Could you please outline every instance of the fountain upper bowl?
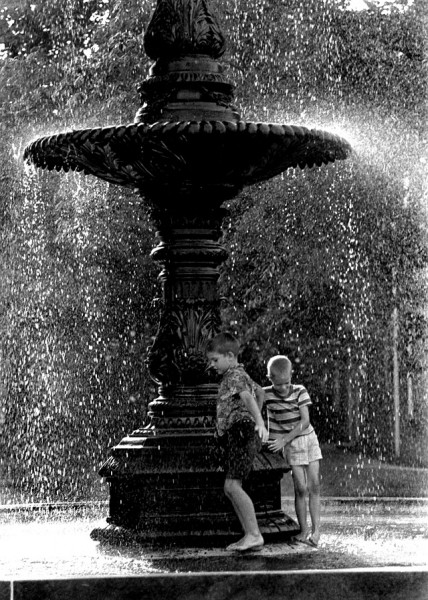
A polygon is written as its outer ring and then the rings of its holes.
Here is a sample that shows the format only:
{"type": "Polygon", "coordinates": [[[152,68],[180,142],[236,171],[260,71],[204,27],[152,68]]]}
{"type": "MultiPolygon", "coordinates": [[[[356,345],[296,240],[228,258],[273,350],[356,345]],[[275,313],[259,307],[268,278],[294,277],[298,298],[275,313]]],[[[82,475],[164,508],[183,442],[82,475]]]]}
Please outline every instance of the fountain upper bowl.
{"type": "Polygon", "coordinates": [[[239,121],[202,120],[194,121],[138,123],[122,126],[77,130],[37,139],[28,145],[23,156],[26,160],[40,168],[81,171],[95,176],[108,182],[143,191],[147,186],[178,187],[183,185],[208,186],[231,186],[239,189],[245,186],[266,180],[290,168],[318,166],[347,158],[351,152],[351,147],[345,139],[331,133],[299,126],[239,121]]]}

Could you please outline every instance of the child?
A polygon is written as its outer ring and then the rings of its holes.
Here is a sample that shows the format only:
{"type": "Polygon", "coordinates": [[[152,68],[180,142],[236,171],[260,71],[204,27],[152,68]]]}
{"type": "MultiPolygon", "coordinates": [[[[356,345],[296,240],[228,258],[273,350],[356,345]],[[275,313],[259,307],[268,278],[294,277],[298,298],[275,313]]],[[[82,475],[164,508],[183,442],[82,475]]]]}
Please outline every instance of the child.
{"type": "Polygon", "coordinates": [[[267,366],[267,375],[273,386],[264,387],[266,408],[269,417],[270,431],[270,437],[268,446],[271,451],[278,452],[282,451],[286,460],[291,467],[295,493],[295,509],[300,528],[300,532],[293,540],[305,543],[313,547],[317,547],[320,539],[320,497],[319,462],[322,456],[317,436],[310,422],[308,408],[312,403],[304,386],[291,384],[292,364],[286,356],[277,355],[269,360],[267,366]],[[307,527],[306,496],[309,492],[309,510],[311,518],[312,530],[307,527]]]}
{"type": "Polygon", "coordinates": [[[225,475],[224,492],[231,502],[244,531],[244,537],[237,542],[228,546],[227,550],[242,552],[261,548],[264,543],[257,521],[253,502],[242,486],[242,482],[250,473],[257,449],[258,435],[263,443],[268,440],[268,435],[255,396],[261,404],[262,389],[254,383],[238,362],[239,341],[229,333],[220,333],[208,342],[207,357],[209,363],[222,377],[219,387],[217,403],[217,435],[224,462],[225,475]]]}

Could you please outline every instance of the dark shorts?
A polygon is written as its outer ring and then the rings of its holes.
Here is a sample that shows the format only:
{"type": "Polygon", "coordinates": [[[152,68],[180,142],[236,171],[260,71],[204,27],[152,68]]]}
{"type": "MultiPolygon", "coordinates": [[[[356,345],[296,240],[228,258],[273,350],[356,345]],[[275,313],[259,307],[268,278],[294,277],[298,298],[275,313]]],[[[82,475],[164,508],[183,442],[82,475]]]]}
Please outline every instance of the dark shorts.
{"type": "Polygon", "coordinates": [[[220,462],[228,479],[237,479],[242,480],[247,478],[251,471],[256,454],[260,449],[260,440],[255,429],[255,423],[250,420],[243,420],[236,423],[221,436],[217,437],[220,462]]]}

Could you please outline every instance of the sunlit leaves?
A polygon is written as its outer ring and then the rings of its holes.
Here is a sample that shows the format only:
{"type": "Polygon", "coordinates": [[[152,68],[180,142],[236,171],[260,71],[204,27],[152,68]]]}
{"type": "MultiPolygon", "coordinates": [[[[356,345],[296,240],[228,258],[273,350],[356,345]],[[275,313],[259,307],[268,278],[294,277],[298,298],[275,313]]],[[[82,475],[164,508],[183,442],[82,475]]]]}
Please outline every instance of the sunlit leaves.
{"type": "MultiPolygon", "coordinates": [[[[268,184],[247,190],[230,204],[231,218],[225,222],[225,243],[231,255],[222,270],[221,288],[226,322],[237,329],[245,343],[244,360],[260,380],[265,376],[263,362],[272,352],[286,351],[295,359],[296,373],[325,404],[319,412],[320,434],[347,435],[346,395],[358,398],[357,421],[363,446],[386,457],[391,441],[390,381],[391,311],[397,303],[400,317],[400,363],[405,391],[407,370],[415,377],[415,416],[423,433],[425,397],[422,374],[426,367],[426,169],[424,60],[421,54],[422,2],[416,0],[408,10],[347,12],[342,1],[219,1],[217,5],[229,45],[224,60],[237,87],[237,103],[245,117],[257,120],[290,122],[334,130],[350,140],[358,156],[353,164],[339,164],[313,171],[292,171],[268,184]],[[340,408],[330,402],[336,385],[339,389],[340,408]]],[[[136,0],[53,0],[19,4],[13,12],[0,14],[2,44],[0,65],[1,239],[1,380],[7,403],[7,432],[12,443],[1,449],[11,467],[10,478],[30,494],[32,487],[45,497],[78,497],[111,443],[140,423],[149,394],[144,359],[156,319],[150,302],[156,295],[156,269],[148,257],[154,235],[140,200],[129,193],[79,176],[52,173],[34,178],[23,170],[22,149],[32,138],[66,129],[128,123],[139,107],[135,85],[147,76],[150,63],[144,53],[142,38],[155,2],[136,0]]]]}

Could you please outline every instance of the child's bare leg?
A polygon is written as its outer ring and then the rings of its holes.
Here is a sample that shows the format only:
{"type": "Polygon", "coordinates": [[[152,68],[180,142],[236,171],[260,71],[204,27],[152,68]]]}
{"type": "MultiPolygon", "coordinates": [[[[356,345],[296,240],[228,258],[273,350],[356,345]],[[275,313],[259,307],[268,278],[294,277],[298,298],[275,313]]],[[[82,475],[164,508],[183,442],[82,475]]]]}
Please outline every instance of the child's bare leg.
{"type": "Polygon", "coordinates": [[[319,466],[319,461],[318,460],[309,464],[308,468],[307,468],[309,500],[309,508],[312,525],[312,532],[311,537],[314,543],[318,544],[320,537],[320,489],[319,466]]]}
{"type": "Polygon", "coordinates": [[[239,520],[242,528],[244,532],[244,535],[239,541],[232,544],[228,547],[230,548],[242,542],[245,536],[245,521],[243,517],[240,512],[240,506],[235,503],[234,498],[234,497],[228,494],[228,486],[225,484],[224,488],[225,494],[228,497],[239,520]]]}
{"type": "Polygon", "coordinates": [[[235,549],[244,543],[246,534],[245,535],[244,525],[244,521],[239,511],[239,506],[238,506],[234,503],[230,497],[228,498],[231,502],[234,510],[240,522],[242,528],[244,532],[244,536],[243,536],[237,541],[228,545],[226,549],[229,550],[233,550],[235,549]]]}
{"type": "Polygon", "coordinates": [[[308,536],[310,532],[307,523],[307,517],[306,500],[307,490],[306,467],[298,465],[293,465],[292,469],[295,497],[295,509],[297,518],[300,528],[300,533],[294,538],[297,540],[305,540],[308,536]]]}
{"type": "Polygon", "coordinates": [[[253,503],[251,499],[243,489],[241,481],[237,479],[226,479],[224,489],[226,496],[231,500],[232,504],[244,530],[244,537],[236,543],[228,547],[231,549],[249,549],[254,547],[263,545],[264,541],[259,529],[253,503]]]}

